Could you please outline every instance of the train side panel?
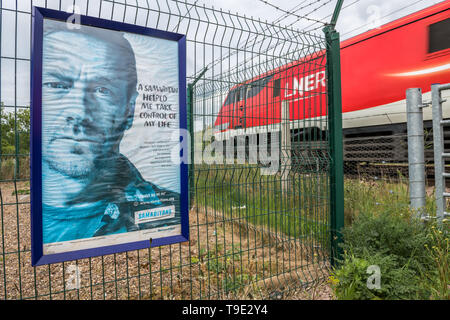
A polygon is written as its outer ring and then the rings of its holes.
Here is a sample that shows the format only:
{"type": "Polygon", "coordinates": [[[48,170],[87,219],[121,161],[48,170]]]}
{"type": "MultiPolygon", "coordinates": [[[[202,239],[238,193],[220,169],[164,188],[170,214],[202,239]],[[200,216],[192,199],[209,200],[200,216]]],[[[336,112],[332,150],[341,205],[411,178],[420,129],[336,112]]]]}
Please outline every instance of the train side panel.
{"type": "MultiPolygon", "coordinates": [[[[444,11],[430,16],[426,16],[415,21],[374,36],[366,40],[343,45],[341,57],[342,75],[342,90],[343,108],[345,127],[353,127],[361,125],[361,121],[350,121],[367,117],[377,118],[374,123],[366,123],[366,125],[379,125],[392,123],[405,122],[406,105],[405,101],[405,93],[408,88],[421,88],[424,93],[429,92],[432,83],[450,83],[450,49],[446,49],[435,52],[429,52],[430,38],[430,26],[443,21],[450,26],[450,9],[444,11]],[[365,110],[369,112],[360,112],[365,110]]],[[[431,112],[427,112],[425,118],[430,120],[431,112]]]]}
{"type": "MultiPolygon", "coordinates": [[[[342,94],[343,104],[343,128],[351,128],[402,123],[406,122],[406,110],[405,93],[408,88],[419,87],[425,93],[424,100],[429,99],[431,83],[450,83],[450,0],[426,9],[341,43],[342,94]]],[[[291,128],[295,129],[307,126],[319,126],[323,131],[327,122],[319,120],[327,114],[325,58],[324,52],[320,52],[274,71],[272,76],[262,76],[241,85],[240,101],[236,101],[231,107],[224,105],[216,121],[216,138],[221,139],[238,135],[280,130],[282,101],[288,101],[290,118],[292,121],[291,128]],[[253,91],[254,85],[259,86],[259,90],[253,91]],[[311,121],[298,121],[307,119],[311,121]]],[[[450,117],[450,98],[444,106],[444,118],[450,117]]],[[[425,120],[431,119],[431,108],[423,110],[425,120]]]]}

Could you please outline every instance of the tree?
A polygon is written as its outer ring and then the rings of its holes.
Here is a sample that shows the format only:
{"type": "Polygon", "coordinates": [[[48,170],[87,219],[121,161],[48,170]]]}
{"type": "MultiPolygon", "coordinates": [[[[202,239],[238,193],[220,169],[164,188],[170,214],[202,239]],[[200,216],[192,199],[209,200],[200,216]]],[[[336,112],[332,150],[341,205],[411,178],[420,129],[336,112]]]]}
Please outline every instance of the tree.
{"type": "Polygon", "coordinates": [[[0,133],[1,145],[1,150],[0,154],[5,155],[13,155],[17,154],[26,155],[30,153],[30,112],[29,108],[17,109],[17,112],[6,111],[2,104],[0,110],[0,121],[1,129],[0,133]]]}

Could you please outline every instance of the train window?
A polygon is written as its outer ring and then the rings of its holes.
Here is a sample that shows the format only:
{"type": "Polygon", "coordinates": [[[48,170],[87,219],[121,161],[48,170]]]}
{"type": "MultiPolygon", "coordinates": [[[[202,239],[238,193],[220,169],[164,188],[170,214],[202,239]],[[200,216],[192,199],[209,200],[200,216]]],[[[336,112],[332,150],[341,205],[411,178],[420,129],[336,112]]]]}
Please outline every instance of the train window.
{"type": "Polygon", "coordinates": [[[238,97],[240,98],[235,101],[239,101],[245,99],[246,90],[246,86],[244,85],[243,84],[240,88],[240,95],[238,97]]]}
{"type": "Polygon", "coordinates": [[[245,96],[247,99],[258,95],[262,91],[267,84],[272,78],[272,75],[252,82],[249,84],[241,86],[230,91],[223,105],[229,105],[242,100],[245,96]]]}
{"type": "Polygon", "coordinates": [[[429,25],[429,48],[428,53],[432,53],[450,48],[450,18],[433,24],[429,25]]]}
{"type": "Polygon", "coordinates": [[[236,100],[235,100],[236,102],[240,101],[240,89],[242,88],[238,88],[234,90],[236,90],[235,96],[236,100]]]}
{"type": "Polygon", "coordinates": [[[259,94],[264,88],[267,84],[272,78],[274,76],[268,76],[257,80],[250,83],[249,86],[251,86],[251,90],[247,91],[247,98],[253,97],[259,94]]]}
{"type": "Polygon", "coordinates": [[[251,90],[248,91],[248,98],[256,96],[260,90],[259,80],[257,81],[255,81],[250,84],[249,83],[249,87],[251,87],[251,90]]]}
{"type": "Polygon", "coordinates": [[[267,77],[266,77],[261,80],[262,82],[261,86],[262,85],[264,87],[266,86],[269,81],[273,78],[273,76],[269,76],[267,77]]]}
{"type": "Polygon", "coordinates": [[[276,79],[274,80],[273,89],[273,97],[278,97],[280,94],[281,79],[276,79]]]}
{"type": "Polygon", "coordinates": [[[224,105],[229,105],[233,103],[234,102],[235,92],[236,94],[236,89],[232,90],[231,90],[228,95],[226,101],[225,100],[224,105]]]}
{"type": "Polygon", "coordinates": [[[251,83],[253,84],[249,84],[248,87],[247,94],[247,98],[249,98],[253,97],[257,94],[258,90],[258,85],[255,83],[251,83]]]}

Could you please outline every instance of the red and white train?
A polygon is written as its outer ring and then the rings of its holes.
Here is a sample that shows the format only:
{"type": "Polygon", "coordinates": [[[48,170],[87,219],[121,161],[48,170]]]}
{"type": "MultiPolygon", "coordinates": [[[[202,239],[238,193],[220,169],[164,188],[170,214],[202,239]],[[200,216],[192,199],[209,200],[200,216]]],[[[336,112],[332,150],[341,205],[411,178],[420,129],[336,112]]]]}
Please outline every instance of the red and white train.
{"type": "MultiPolygon", "coordinates": [[[[433,83],[450,83],[450,0],[435,5],[349,39],[341,42],[342,102],[344,138],[358,137],[387,136],[406,132],[406,89],[411,88],[422,88],[424,102],[431,99],[430,89],[433,83]]],[[[224,141],[239,136],[258,133],[279,131],[281,127],[282,113],[289,114],[291,132],[294,137],[312,130],[321,131],[326,130],[326,122],[323,117],[327,114],[325,59],[324,52],[318,52],[298,61],[271,71],[240,84],[231,89],[215,121],[215,139],[224,141]],[[289,103],[288,112],[281,109],[289,103]]],[[[444,98],[448,98],[443,107],[444,118],[450,118],[450,92],[444,92],[444,98]]],[[[424,108],[425,128],[430,127],[431,108],[424,108]]],[[[355,160],[364,160],[364,156],[353,155],[355,160]]]]}

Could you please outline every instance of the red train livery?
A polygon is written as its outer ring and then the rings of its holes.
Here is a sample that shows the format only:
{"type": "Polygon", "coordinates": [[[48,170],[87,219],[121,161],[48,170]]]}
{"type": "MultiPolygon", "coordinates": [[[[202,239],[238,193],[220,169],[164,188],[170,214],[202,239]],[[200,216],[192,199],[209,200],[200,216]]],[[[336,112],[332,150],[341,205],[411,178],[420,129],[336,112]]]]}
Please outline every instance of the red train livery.
{"type": "MultiPolygon", "coordinates": [[[[427,8],[347,40],[341,42],[342,94],[344,137],[364,135],[393,134],[406,131],[406,103],[405,96],[407,88],[421,88],[425,101],[431,99],[430,86],[435,83],[450,83],[450,0],[427,8]]],[[[236,136],[267,132],[280,131],[282,106],[289,102],[289,118],[291,122],[291,130],[294,135],[307,128],[325,131],[327,122],[323,118],[327,113],[325,58],[324,52],[318,52],[300,60],[249,80],[232,88],[229,93],[215,121],[215,139],[226,140],[236,136]]],[[[443,107],[445,119],[450,117],[450,94],[446,92],[448,98],[443,107]]],[[[427,123],[431,118],[431,108],[424,108],[424,119],[427,123]]]]}

